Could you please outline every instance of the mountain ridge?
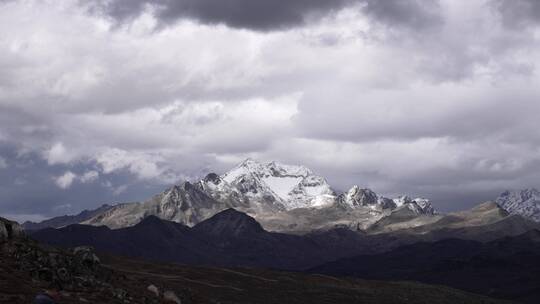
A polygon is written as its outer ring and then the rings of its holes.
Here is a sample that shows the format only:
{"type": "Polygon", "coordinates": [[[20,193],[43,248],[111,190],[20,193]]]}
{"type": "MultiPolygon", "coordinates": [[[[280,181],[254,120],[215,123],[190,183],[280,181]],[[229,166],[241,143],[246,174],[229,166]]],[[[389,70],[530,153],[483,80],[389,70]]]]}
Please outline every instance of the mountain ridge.
{"type": "Polygon", "coordinates": [[[520,216],[512,215],[477,226],[457,226],[451,221],[442,221],[450,224],[446,226],[440,225],[424,230],[419,227],[379,233],[357,232],[347,228],[339,227],[328,230],[319,230],[300,235],[289,234],[267,231],[252,216],[233,209],[227,209],[191,227],[150,215],[134,226],[112,230],[105,226],[95,226],[76,224],[57,229],[50,228],[35,232],[30,236],[41,242],[68,247],[90,245],[101,251],[127,256],[181,263],[228,266],[267,267],[292,270],[300,270],[344,257],[360,254],[372,254],[384,252],[406,245],[421,242],[431,242],[451,238],[486,242],[505,237],[511,237],[525,233],[534,229],[540,229],[540,224],[528,221],[520,216]]]}
{"type": "Polygon", "coordinates": [[[528,188],[520,190],[509,190],[505,191],[498,196],[494,201],[498,204],[504,209],[510,213],[524,216],[529,218],[537,222],[540,222],[540,192],[535,188],[528,188]]]}
{"type": "Polygon", "coordinates": [[[27,223],[23,226],[28,229],[35,225],[57,227],[75,223],[95,225],[104,225],[116,229],[135,225],[147,216],[154,215],[166,220],[170,220],[190,226],[194,225],[228,208],[237,209],[252,216],[267,229],[276,231],[304,233],[317,229],[330,229],[337,226],[346,226],[356,230],[365,228],[377,220],[389,214],[395,209],[405,206],[418,215],[432,215],[436,213],[429,200],[420,198],[414,199],[407,196],[391,199],[377,194],[369,189],[354,186],[346,192],[338,195],[323,177],[316,174],[306,167],[283,164],[275,161],[263,163],[248,159],[221,175],[210,173],[200,180],[195,182],[188,181],[170,188],[144,202],[124,203],[93,211],[92,216],[70,217],[68,221],[55,221],[54,219],[38,224],[27,223]],[[299,226],[293,218],[299,213],[304,214],[304,220],[299,226]],[[332,213],[333,219],[326,219],[325,213],[332,213]]]}

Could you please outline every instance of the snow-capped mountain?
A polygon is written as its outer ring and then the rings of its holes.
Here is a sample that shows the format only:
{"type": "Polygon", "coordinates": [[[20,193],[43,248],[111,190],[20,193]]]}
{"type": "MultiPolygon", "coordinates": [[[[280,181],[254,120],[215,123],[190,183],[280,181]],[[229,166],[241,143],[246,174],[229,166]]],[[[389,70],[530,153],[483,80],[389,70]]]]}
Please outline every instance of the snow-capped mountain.
{"type": "Polygon", "coordinates": [[[337,196],[325,179],[320,176],[314,175],[312,171],[303,166],[294,166],[273,162],[262,164],[251,159],[247,159],[239,165],[222,176],[222,180],[237,189],[251,201],[255,203],[264,203],[274,205],[285,210],[289,210],[297,208],[316,207],[327,205],[333,202],[337,196]]]}
{"type": "Polygon", "coordinates": [[[392,199],[379,195],[369,189],[361,189],[359,186],[355,185],[349,191],[339,196],[339,201],[353,208],[362,207],[369,207],[375,210],[393,210],[399,207],[405,206],[416,214],[428,214],[432,215],[435,212],[433,207],[428,199],[418,198],[413,199],[408,196],[402,196],[398,198],[392,199]]]}
{"type": "Polygon", "coordinates": [[[533,188],[521,190],[504,191],[495,201],[500,206],[511,214],[515,214],[523,216],[538,222],[540,222],[540,193],[537,189],[533,188]]]}
{"type": "Polygon", "coordinates": [[[174,186],[144,202],[120,204],[109,208],[89,219],[85,219],[82,223],[94,225],[105,225],[111,228],[120,228],[134,225],[150,215],[192,226],[225,209],[233,208],[251,215],[267,229],[281,231],[305,231],[341,226],[345,226],[356,229],[363,229],[400,207],[407,208],[419,215],[431,215],[435,212],[427,199],[412,199],[407,196],[391,199],[381,196],[369,189],[365,189],[355,186],[345,193],[338,195],[323,177],[317,175],[304,166],[293,166],[276,162],[262,163],[248,159],[222,175],[211,173],[197,182],[185,182],[180,185],[174,186]]]}
{"type": "Polygon", "coordinates": [[[162,219],[173,221],[187,225],[192,226],[213,215],[227,208],[232,207],[242,208],[242,205],[235,205],[228,202],[214,200],[214,199],[196,185],[194,185],[189,182],[185,182],[178,186],[174,186],[167,190],[153,197],[148,201],[140,203],[127,203],[117,205],[103,213],[83,222],[83,224],[87,224],[99,226],[104,225],[114,229],[117,228],[132,226],[138,223],[148,216],[154,215],[162,219]]]}
{"type": "Polygon", "coordinates": [[[393,200],[397,207],[405,206],[417,214],[434,214],[435,210],[429,200],[424,198],[417,198],[413,199],[408,196],[402,196],[398,198],[393,200]]]}

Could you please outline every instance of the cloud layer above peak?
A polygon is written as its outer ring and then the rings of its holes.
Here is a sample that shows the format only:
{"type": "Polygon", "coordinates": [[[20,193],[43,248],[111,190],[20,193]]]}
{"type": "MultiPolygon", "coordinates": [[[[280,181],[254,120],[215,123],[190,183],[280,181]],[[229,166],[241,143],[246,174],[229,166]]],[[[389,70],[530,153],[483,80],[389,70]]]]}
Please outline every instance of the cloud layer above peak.
{"type": "Polygon", "coordinates": [[[81,210],[112,202],[142,200],[181,180],[197,178],[209,171],[222,172],[247,157],[303,164],[326,177],[340,191],[356,183],[387,195],[407,193],[431,198],[440,210],[456,210],[491,198],[507,188],[538,186],[540,162],[537,114],[540,110],[539,97],[540,32],[535,1],[476,0],[472,1],[428,0],[386,1],[364,0],[318,1],[107,0],[105,1],[0,1],[0,179],[0,213],[19,214],[34,218],[81,210]]]}

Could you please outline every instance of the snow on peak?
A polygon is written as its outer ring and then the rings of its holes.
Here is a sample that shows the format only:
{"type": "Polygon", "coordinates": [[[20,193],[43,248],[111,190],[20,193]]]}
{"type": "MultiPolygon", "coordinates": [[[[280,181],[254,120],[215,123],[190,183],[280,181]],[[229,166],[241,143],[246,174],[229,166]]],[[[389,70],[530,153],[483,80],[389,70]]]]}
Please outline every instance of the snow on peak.
{"type": "Polygon", "coordinates": [[[339,201],[353,208],[369,207],[374,210],[393,209],[396,207],[392,200],[385,197],[379,195],[370,189],[366,188],[361,188],[357,185],[354,185],[350,190],[341,195],[339,201]]]}
{"type": "Polygon", "coordinates": [[[428,199],[422,198],[417,198],[413,199],[409,196],[405,195],[394,199],[393,200],[397,207],[406,206],[411,210],[418,214],[434,214],[435,211],[431,203],[428,199]]]}
{"type": "Polygon", "coordinates": [[[251,159],[247,159],[229,171],[221,176],[222,180],[236,187],[244,194],[250,197],[250,199],[281,204],[286,209],[292,209],[302,207],[313,207],[326,204],[329,200],[328,198],[335,196],[334,192],[323,177],[314,175],[312,171],[303,166],[288,165],[273,161],[268,163],[261,163],[251,159]]]}
{"type": "MultiPolygon", "coordinates": [[[[315,174],[306,167],[283,164],[278,162],[261,163],[251,159],[247,159],[222,175],[211,173],[196,183],[185,182],[171,188],[145,202],[117,205],[85,222],[95,225],[106,225],[112,228],[126,227],[137,223],[146,216],[155,215],[163,219],[172,220],[191,226],[227,208],[234,208],[256,216],[272,216],[278,212],[299,208],[319,208],[336,205],[354,209],[360,213],[370,215],[365,223],[378,218],[401,206],[409,209],[418,214],[434,214],[433,208],[428,200],[419,198],[415,199],[405,196],[393,200],[379,195],[370,189],[355,186],[338,197],[324,177],[315,174]]],[[[514,200],[540,198],[539,192],[530,191],[525,193],[506,195],[514,200]]]]}
{"type": "Polygon", "coordinates": [[[345,202],[351,206],[364,206],[377,204],[379,198],[377,194],[371,190],[367,188],[363,189],[356,185],[354,185],[345,195],[345,202]]]}
{"type": "Polygon", "coordinates": [[[524,216],[529,218],[535,221],[540,222],[540,193],[537,189],[533,188],[527,188],[529,189],[505,191],[501,194],[495,201],[498,205],[507,211],[512,214],[516,214],[524,216]]]}
{"type": "Polygon", "coordinates": [[[360,188],[359,186],[355,185],[348,191],[340,196],[339,201],[353,208],[357,208],[368,207],[374,210],[382,211],[383,210],[393,210],[400,207],[406,208],[418,214],[434,214],[435,212],[429,200],[421,198],[412,199],[410,196],[402,196],[394,199],[390,199],[383,196],[379,195],[370,189],[364,188],[360,188]]]}

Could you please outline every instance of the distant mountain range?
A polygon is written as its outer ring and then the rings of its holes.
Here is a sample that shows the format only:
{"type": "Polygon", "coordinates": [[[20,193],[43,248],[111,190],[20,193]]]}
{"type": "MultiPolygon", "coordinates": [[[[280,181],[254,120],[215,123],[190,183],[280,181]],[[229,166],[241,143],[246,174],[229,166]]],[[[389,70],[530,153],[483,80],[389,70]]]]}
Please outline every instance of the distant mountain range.
{"type": "Polygon", "coordinates": [[[422,225],[396,230],[388,227],[416,219],[396,213],[383,219],[385,223],[376,223],[376,230],[361,232],[353,231],[347,228],[338,228],[314,231],[303,235],[295,235],[266,231],[253,217],[233,209],[227,209],[191,227],[181,224],[164,220],[152,215],[133,226],[112,230],[105,226],[94,226],[77,224],[58,229],[52,228],[43,229],[32,234],[32,238],[45,243],[67,247],[90,245],[102,252],[154,260],[202,265],[239,266],[274,268],[292,270],[301,270],[341,258],[362,254],[373,254],[387,251],[405,245],[425,241],[435,241],[450,238],[456,238],[481,241],[489,241],[508,236],[515,236],[536,229],[540,229],[540,224],[504,212],[495,203],[487,203],[468,211],[444,216],[437,216],[436,222],[431,219],[422,225]]]}
{"type": "MultiPolygon", "coordinates": [[[[510,302],[441,286],[432,286],[415,282],[386,282],[306,273],[253,268],[241,268],[207,267],[176,264],[129,258],[107,254],[97,253],[85,246],[69,249],[63,249],[39,243],[20,235],[9,233],[7,239],[0,238],[0,303],[34,303],[34,296],[45,288],[56,286],[62,288],[58,303],[209,303],[251,304],[255,303],[322,304],[338,303],[343,304],[364,304],[397,303],[421,304],[432,303],[502,304],[510,302]]],[[[255,230],[254,235],[262,233],[250,219],[231,210],[199,227],[200,233],[221,239],[222,235],[242,236],[243,232],[255,230]]],[[[152,216],[139,223],[141,231],[147,231],[146,241],[154,245],[167,240],[172,246],[174,236],[182,233],[182,225],[164,221],[152,216]]],[[[21,231],[16,223],[0,218],[0,236],[2,227],[7,231],[21,231]]],[[[498,277],[494,275],[483,282],[487,284],[496,284],[498,277]]],[[[165,246],[157,246],[154,250],[162,250],[165,246]]],[[[228,245],[216,243],[219,248],[228,245]]],[[[342,230],[349,233],[358,234],[349,230],[342,230]]],[[[130,242],[122,239],[125,246],[130,242]]],[[[113,235],[124,229],[117,229],[113,235]]],[[[530,298],[535,293],[528,293],[530,298]]]]}
{"type": "Polygon", "coordinates": [[[86,211],[74,216],[62,216],[39,223],[26,222],[22,225],[30,231],[50,227],[57,228],[76,223],[80,223],[98,226],[104,225],[114,229],[132,226],[140,222],[146,217],[152,215],[189,226],[193,226],[223,210],[233,208],[252,215],[268,230],[285,232],[304,233],[318,229],[326,229],[338,226],[344,226],[355,229],[364,229],[375,222],[397,210],[405,209],[417,215],[425,215],[430,216],[436,213],[429,200],[421,198],[414,199],[407,196],[392,199],[381,196],[370,190],[354,186],[345,193],[338,194],[327,182],[324,178],[315,174],[309,169],[303,166],[292,166],[275,162],[261,163],[247,159],[231,170],[221,175],[211,173],[198,182],[184,182],[165,191],[144,202],[119,204],[114,206],[105,205],[95,210],[86,211]]]}
{"type": "MultiPolygon", "coordinates": [[[[482,203],[469,210],[443,214],[436,211],[427,199],[404,196],[391,199],[356,185],[344,193],[338,193],[322,178],[303,166],[291,166],[273,162],[262,164],[249,159],[222,175],[211,173],[198,182],[187,182],[174,186],[144,202],[104,205],[97,209],[84,211],[78,215],[57,217],[40,223],[25,223],[24,227],[32,238],[42,243],[61,247],[92,246],[99,252],[149,261],[171,262],[198,266],[267,268],[385,280],[411,280],[444,285],[499,298],[515,299],[528,303],[536,303],[540,298],[540,234],[539,211],[540,193],[534,189],[503,192],[495,201],[482,203]]],[[[0,239],[9,239],[12,223],[5,220],[4,230],[0,225],[0,239]]]]}
{"type": "Polygon", "coordinates": [[[25,230],[37,230],[45,228],[54,227],[62,227],[73,224],[81,223],[107,211],[114,207],[110,205],[105,204],[94,210],[85,210],[76,215],[65,215],[48,219],[38,223],[32,222],[27,221],[22,225],[25,230]]]}
{"type": "MultiPolygon", "coordinates": [[[[204,178],[193,183],[187,182],[174,186],[144,202],[124,203],[112,206],[104,205],[94,210],[86,210],[77,215],[56,217],[39,223],[26,222],[22,226],[28,230],[37,230],[49,227],[57,228],[77,223],[98,226],[106,226],[112,229],[134,226],[145,218],[152,215],[162,219],[180,223],[191,227],[226,209],[231,208],[244,212],[255,218],[266,230],[286,233],[303,234],[318,230],[324,230],[340,227],[358,231],[385,232],[416,227],[438,222],[443,216],[436,211],[428,199],[405,196],[391,199],[378,194],[369,189],[355,186],[343,193],[339,193],[332,188],[323,177],[317,175],[304,166],[287,165],[276,162],[262,163],[247,159],[229,171],[221,175],[210,173],[204,178]]],[[[540,221],[540,192],[535,189],[527,189],[519,191],[506,191],[494,200],[502,209],[514,215],[520,215],[535,221],[540,221]]]]}
{"type": "Polygon", "coordinates": [[[62,228],[48,228],[32,233],[31,237],[39,242],[64,247],[90,245],[99,252],[152,261],[172,262],[189,265],[203,265],[221,267],[235,267],[266,268],[299,271],[382,280],[409,280],[445,285],[498,298],[516,299],[529,303],[535,303],[540,297],[540,291],[537,287],[540,282],[540,224],[507,212],[494,203],[484,203],[470,210],[444,215],[431,216],[429,221],[419,221],[413,212],[395,212],[379,221],[369,231],[353,231],[347,228],[338,228],[314,231],[303,235],[295,235],[266,231],[253,217],[233,209],[227,209],[191,227],[150,215],[134,226],[112,230],[105,226],[95,226],[75,224],[62,228]],[[414,225],[406,224],[406,228],[394,228],[410,221],[422,224],[414,225]]]}

